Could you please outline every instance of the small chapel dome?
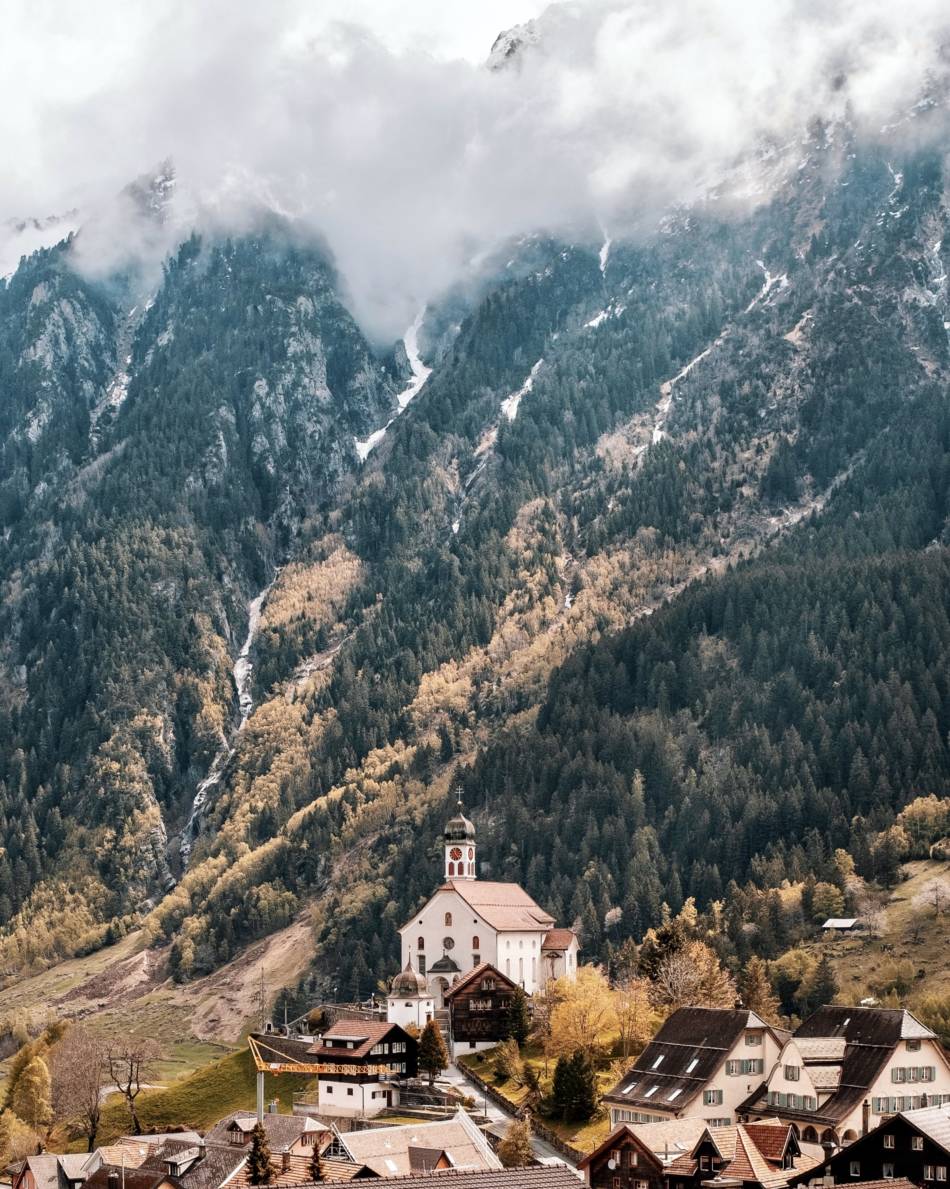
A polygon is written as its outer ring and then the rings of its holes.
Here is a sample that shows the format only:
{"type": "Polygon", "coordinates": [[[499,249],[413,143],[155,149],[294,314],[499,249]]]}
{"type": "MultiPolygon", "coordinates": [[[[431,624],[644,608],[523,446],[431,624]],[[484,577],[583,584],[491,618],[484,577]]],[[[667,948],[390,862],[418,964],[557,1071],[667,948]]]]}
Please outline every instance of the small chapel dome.
{"type": "Polygon", "coordinates": [[[464,816],[462,802],[458,800],[458,813],[446,823],[444,834],[445,842],[475,842],[475,828],[473,823],[464,816]]]}
{"type": "Polygon", "coordinates": [[[403,998],[409,996],[427,996],[427,988],[425,978],[407,966],[392,979],[390,985],[390,994],[395,997],[403,998]]]}

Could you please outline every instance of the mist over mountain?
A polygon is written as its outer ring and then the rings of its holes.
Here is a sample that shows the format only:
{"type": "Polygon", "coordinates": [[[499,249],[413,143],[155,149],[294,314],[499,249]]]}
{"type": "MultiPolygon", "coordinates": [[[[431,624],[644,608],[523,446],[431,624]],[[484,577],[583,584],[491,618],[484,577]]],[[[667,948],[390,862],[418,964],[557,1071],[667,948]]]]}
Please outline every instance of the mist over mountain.
{"type": "MultiPolygon", "coordinates": [[[[726,964],[779,952],[767,898],[786,881],[841,881],[839,850],[868,881],[896,878],[902,809],[950,780],[950,526],[950,339],[946,16],[938,4],[687,3],[676,8],[596,0],[537,11],[466,59],[384,24],[327,23],[289,0],[275,6],[167,4],[100,34],[112,57],[101,77],[53,81],[24,129],[3,109],[13,165],[0,182],[7,278],[0,285],[0,970],[7,981],[140,930],[163,973],[183,981],[215,971],[246,947],[307,914],[317,984],[366,995],[396,960],[392,926],[438,877],[437,829],[456,784],[478,822],[484,874],[519,881],[560,920],[578,924],[591,961],[641,937],[687,900],[721,917],[717,945],[726,964]]],[[[39,17],[23,8],[16,29],[32,37],[39,17]]]]}

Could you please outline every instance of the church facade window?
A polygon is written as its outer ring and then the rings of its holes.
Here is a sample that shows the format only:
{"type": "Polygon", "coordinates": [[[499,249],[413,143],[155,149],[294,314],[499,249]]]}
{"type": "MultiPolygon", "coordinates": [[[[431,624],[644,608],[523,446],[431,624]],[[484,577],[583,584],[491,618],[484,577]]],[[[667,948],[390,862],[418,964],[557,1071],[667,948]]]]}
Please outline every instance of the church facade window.
{"type": "Polygon", "coordinates": [[[446,912],[444,915],[444,925],[447,927],[451,927],[453,922],[451,912],[446,912]]]}
{"type": "Polygon", "coordinates": [[[480,940],[478,935],[474,935],[472,941],[472,947],[473,951],[478,952],[480,951],[480,940]]]}
{"type": "Polygon", "coordinates": [[[425,940],[424,936],[420,935],[417,939],[417,950],[421,952],[425,949],[425,940]]]}

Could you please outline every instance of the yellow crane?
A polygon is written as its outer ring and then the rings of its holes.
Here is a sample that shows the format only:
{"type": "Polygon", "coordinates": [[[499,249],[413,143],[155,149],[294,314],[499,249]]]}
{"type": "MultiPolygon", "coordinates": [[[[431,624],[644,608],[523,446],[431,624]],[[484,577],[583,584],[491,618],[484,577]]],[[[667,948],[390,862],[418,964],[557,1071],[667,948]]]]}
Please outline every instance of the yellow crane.
{"type": "Polygon", "coordinates": [[[353,1075],[387,1077],[394,1073],[389,1065],[370,1063],[355,1063],[325,1062],[313,1060],[312,1046],[302,1041],[281,1037],[250,1034],[247,1039],[257,1072],[257,1120],[263,1123],[264,1109],[264,1074],[269,1073],[277,1075],[294,1074],[313,1076],[328,1074],[340,1076],[353,1075]]]}

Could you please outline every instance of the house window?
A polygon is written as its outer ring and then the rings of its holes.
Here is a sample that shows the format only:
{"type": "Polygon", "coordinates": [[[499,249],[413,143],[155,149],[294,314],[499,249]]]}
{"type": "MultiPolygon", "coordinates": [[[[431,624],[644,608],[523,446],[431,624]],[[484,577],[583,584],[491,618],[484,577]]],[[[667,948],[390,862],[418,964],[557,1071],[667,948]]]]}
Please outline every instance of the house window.
{"type": "Polygon", "coordinates": [[[923,1151],[923,1136],[911,1136],[911,1149],[915,1151],[923,1151]]]}
{"type": "Polygon", "coordinates": [[[354,1092],[353,1087],[352,1087],[348,1087],[347,1090],[347,1095],[352,1097],[354,1092]]]}
{"type": "Polygon", "coordinates": [[[755,1046],[761,1045],[762,1041],[762,1032],[747,1032],[745,1036],[745,1041],[746,1045],[755,1046]]]}
{"type": "Polygon", "coordinates": [[[444,925],[447,927],[451,927],[453,922],[451,912],[446,912],[444,915],[444,925]]]}
{"type": "Polygon", "coordinates": [[[785,1065],[784,1070],[785,1078],[789,1081],[799,1081],[800,1077],[800,1067],[796,1065],[785,1065]]]}
{"type": "Polygon", "coordinates": [[[885,1134],[883,1137],[883,1147],[886,1149],[893,1149],[895,1146],[895,1138],[893,1134],[885,1134]]]}
{"type": "Polygon", "coordinates": [[[882,1177],[885,1179],[893,1179],[894,1175],[894,1164],[891,1162],[885,1162],[882,1166],[882,1177]]]}
{"type": "Polygon", "coordinates": [[[907,1039],[906,1046],[907,1051],[912,1052],[920,1051],[921,1047],[921,1038],[907,1039]]]}
{"type": "Polygon", "coordinates": [[[923,1171],[923,1179],[926,1181],[934,1181],[934,1166],[930,1164],[925,1164],[923,1171]]]}
{"type": "Polygon", "coordinates": [[[328,1085],[325,1087],[327,1095],[328,1094],[332,1094],[334,1089],[333,1085],[328,1085]]]}
{"type": "Polygon", "coordinates": [[[426,973],[426,959],[424,955],[418,955],[418,968],[419,974],[424,976],[426,973]]]}
{"type": "Polygon", "coordinates": [[[860,1162],[851,1160],[849,1168],[850,1176],[855,1178],[860,1177],[861,1173],[860,1162]]]}
{"type": "Polygon", "coordinates": [[[723,1092],[720,1088],[719,1090],[714,1089],[712,1090],[705,1090],[703,1094],[703,1101],[704,1105],[720,1105],[723,1101],[723,1092]]]}
{"type": "Polygon", "coordinates": [[[636,1167],[638,1162],[638,1155],[636,1151],[632,1149],[627,1149],[626,1154],[626,1162],[628,1167],[636,1167]]]}
{"type": "Polygon", "coordinates": [[[618,1176],[613,1176],[612,1183],[613,1189],[621,1189],[621,1178],[618,1176]]]}
{"type": "Polygon", "coordinates": [[[947,1178],[947,1166],[936,1166],[936,1178],[938,1182],[946,1182],[947,1178]]]}
{"type": "Polygon", "coordinates": [[[700,1156],[700,1167],[701,1171],[710,1171],[710,1158],[708,1155],[700,1156]]]}

